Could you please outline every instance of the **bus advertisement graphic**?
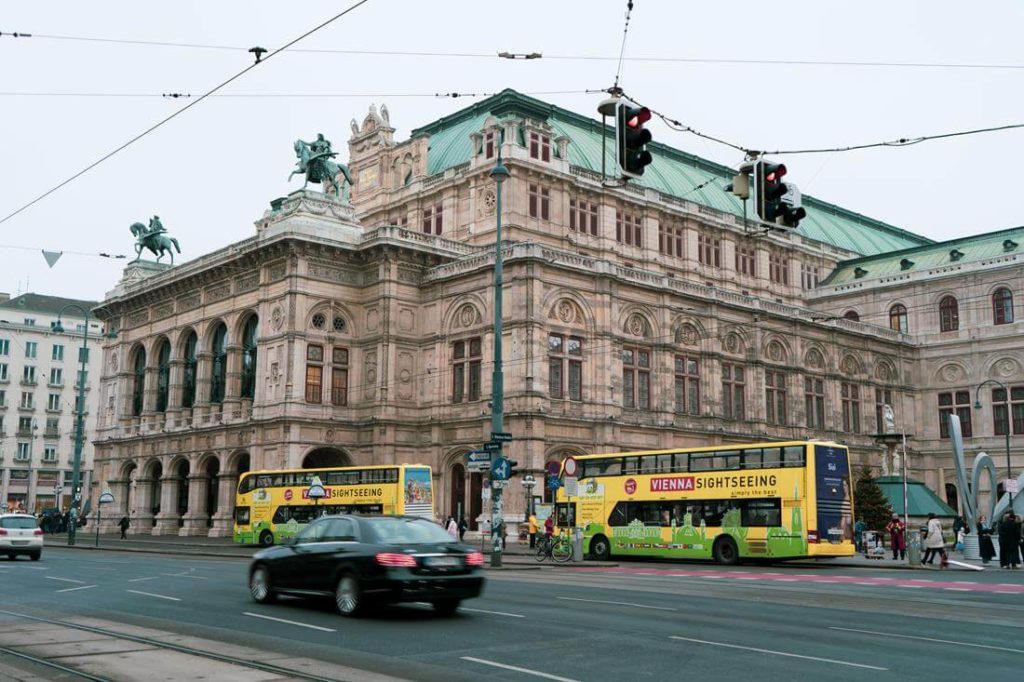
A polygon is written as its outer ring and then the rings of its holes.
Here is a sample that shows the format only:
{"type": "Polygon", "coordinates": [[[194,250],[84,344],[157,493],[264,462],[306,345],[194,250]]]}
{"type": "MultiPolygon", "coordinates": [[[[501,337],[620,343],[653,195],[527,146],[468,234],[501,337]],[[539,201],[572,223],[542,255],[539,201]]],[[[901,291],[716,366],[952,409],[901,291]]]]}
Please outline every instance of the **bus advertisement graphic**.
{"type": "Polygon", "coordinates": [[[838,448],[822,445],[815,445],[815,456],[816,489],[819,539],[823,542],[839,543],[844,540],[852,540],[852,499],[850,483],[850,475],[846,451],[838,448]]]}

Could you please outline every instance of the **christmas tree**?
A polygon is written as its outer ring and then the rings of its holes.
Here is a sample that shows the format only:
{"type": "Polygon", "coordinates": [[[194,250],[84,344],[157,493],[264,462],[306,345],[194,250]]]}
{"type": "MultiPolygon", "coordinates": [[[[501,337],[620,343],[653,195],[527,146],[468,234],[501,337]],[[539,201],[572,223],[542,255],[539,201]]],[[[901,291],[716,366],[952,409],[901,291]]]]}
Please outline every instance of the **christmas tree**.
{"type": "Polygon", "coordinates": [[[881,489],[874,480],[870,466],[865,465],[860,469],[855,488],[855,512],[857,517],[863,519],[869,530],[882,531],[891,519],[893,511],[889,502],[881,489]]]}

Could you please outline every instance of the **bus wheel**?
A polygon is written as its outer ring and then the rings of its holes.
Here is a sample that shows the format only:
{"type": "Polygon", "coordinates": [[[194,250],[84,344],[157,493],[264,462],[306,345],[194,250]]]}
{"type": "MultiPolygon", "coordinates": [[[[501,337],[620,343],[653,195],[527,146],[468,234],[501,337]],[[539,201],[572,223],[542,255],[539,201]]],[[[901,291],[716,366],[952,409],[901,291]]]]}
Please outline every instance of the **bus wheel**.
{"type": "Polygon", "coordinates": [[[266,547],[272,546],[274,543],[274,537],[270,530],[265,530],[260,533],[259,540],[259,545],[266,547]]]}
{"type": "Polygon", "coordinates": [[[716,562],[723,565],[736,565],[739,559],[738,550],[735,541],[730,537],[727,536],[717,539],[713,546],[713,557],[716,562]]]}
{"type": "Polygon", "coordinates": [[[607,561],[611,558],[610,544],[609,540],[603,535],[596,535],[592,540],[590,546],[590,552],[595,560],[603,561],[607,561]]]}

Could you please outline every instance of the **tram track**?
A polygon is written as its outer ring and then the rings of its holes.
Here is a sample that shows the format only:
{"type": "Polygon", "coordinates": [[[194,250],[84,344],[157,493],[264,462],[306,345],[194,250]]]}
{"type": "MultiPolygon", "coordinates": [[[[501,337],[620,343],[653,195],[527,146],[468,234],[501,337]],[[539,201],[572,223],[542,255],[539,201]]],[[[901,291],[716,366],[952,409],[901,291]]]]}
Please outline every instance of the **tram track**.
{"type": "MultiPolygon", "coordinates": [[[[342,682],[346,679],[333,675],[329,677],[239,657],[143,636],[130,634],[95,626],[0,609],[1,615],[77,630],[120,640],[229,664],[248,669],[275,674],[285,678],[315,682],[342,682]]],[[[0,652],[73,675],[79,678],[99,682],[113,682],[110,678],[100,677],[87,672],[75,669],[49,659],[21,651],[2,645],[0,652]]]]}

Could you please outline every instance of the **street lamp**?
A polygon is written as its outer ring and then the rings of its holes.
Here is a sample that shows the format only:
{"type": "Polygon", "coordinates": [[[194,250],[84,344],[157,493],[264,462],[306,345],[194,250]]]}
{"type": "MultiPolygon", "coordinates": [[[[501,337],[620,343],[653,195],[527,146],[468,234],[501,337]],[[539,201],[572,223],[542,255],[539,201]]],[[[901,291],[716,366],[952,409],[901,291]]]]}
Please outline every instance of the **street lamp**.
{"type": "Polygon", "coordinates": [[[536,480],[532,474],[528,474],[523,477],[522,485],[526,492],[526,520],[529,521],[529,518],[532,512],[532,490],[536,484],[536,480]]]}
{"type": "Polygon", "coordinates": [[[109,489],[105,489],[98,499],[95,538],[95,546],[99,548],[99,535],[102,505],[112,503],[115,501],[113,496],[109,489]]]}
{"type": "Polygon", "coordinates": [[[53,490],[55,501],[55,506],[59,514],[61,510],[61,495],[63,491],[63,487],[59,482],[54,485],[53,490]]]}
{"type": "MultiPolygon", "coordinates": [[[[496,183],[496,228],[494,278],[494,323],[492,393],[492,419],[491,430],[492,434],[503,432],[503,372],[502,327],[503,277],[502,242],[502,192],[503,182],[511,175],[503,163],[499,152],[496,164],[489,173],[496,183]]],[[[495,488],[492,493],[492,535],[493,549],[491,555],[491,567],[498,567],[502,566],[501,539],[498,534],[502,527],[502,488],[495,488]]]]}
{"type": "Polygon", "coordinates": [[[1007,482],[1006,487],[1009,498],[1009,508],[1012,512],[1013,507],[1012,474],[1010,456],[1010,432],[1011,424],[1010,401],[1009,391],[1005,384],[995,379],[987,379],[976,387],[974,409],[979,410],[982,408],[979,397],[981,389],[986,385],[991,383],[1000,387],[1004,393],[1004,397],[1007,408],[1007,420],[1005,432],[1005,447],[1007,474],[1007,482]]]}
{"type": "Polygon", "coordinates": [[[325,489],[319,476],[314,476],[306,493],[308,498],[314,499],[314,505],[315,509],[314,514],[314,518],[318,517],[317,509],[319,500],[327,496],[327,492],[325,489]]]}
{"type": "MultiPolygon", "coordinates": [[[[88,342],[89,312],[80,306],[74,303],[63,306],[59,312],[57,321],[53,324],[52,331],[56,333],[64,333],[65,330],[61,322],[64,312],[70,309],[77,309],[84,317],[82,344],[79,353],[80,368],[78,378],[78,391],[76,409],[75,440],[73,460],[72,489],[73,498],[69,512],[69,522],[67,542],[69,546],[74,546],[77,526],[78,505],[81,501],[81,459],[84,436],[85,380],[87,370],[88,354],[88,342]]],[[[111,339],[115,333],[111,333],[106,336],[111,339]]]]}

